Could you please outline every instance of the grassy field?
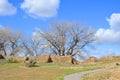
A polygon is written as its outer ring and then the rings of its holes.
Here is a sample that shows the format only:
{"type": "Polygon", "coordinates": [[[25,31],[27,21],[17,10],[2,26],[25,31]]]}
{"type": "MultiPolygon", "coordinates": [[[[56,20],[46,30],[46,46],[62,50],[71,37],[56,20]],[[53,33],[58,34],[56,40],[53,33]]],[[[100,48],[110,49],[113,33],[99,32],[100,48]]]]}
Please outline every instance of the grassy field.
{"type": "MultiPolygon", "coordinates": [[[[76,65],[70,64],[62,64],[46,63],[39,63],[38,65],[38,62],[36,67],[27,67],[24,62],[13,63],[3,62],[5,61],[0,61],[0,80],[63,80],[64,76],[70,74],[78,72],[89,71],[87,70],[92,70],[100,68],[105,67],[115,66],[115,62],[118,62],[116,61],[102,61],[90,63],[84,63],[76,65]]],[[[84,76],[83,80],[119,80],[120,78],[118,75],[119,73],[120,75],[120,66],[117,66],[112,69],[103,71],[104,72],[101,72],[90,74],[84,76]],[[114,78],[118,78],[119,79],[114,79],[114,78]],[[115,77],[112,76],[114,75],[115,77]]],[[[14,61],[12,62],[18,62],[16,61],[12,60],[14,61]]]]}
{"type": "Polygon", "coordinates": [[[100,68],[100,65],[95,66],[97,65],[95,64],[88,64],[90,65],[86,64],[79,65],[65,64],[67,65],[63,64],[65,65],[55,64],[51,63],[37,64],[37,67],[31,67],[31,68],[24,66],[26,65],[22,62],[20,63],[5,63],[0,64],[0,80],[63,80],[63,79],[65,75],[77,72],[88,71],[86,70],[91,70],[95,69],[100,68]]]}
{"type": "Polygon", "coordinates": [[[113,66],[113,68],[102,71],[89,74],[85,75],[83,78],[83,80],[120,80],[120,65],[116,66],[115,63],[116,62],[118,61],[103,61],[101,62],[104,66],[105,64],[108,68],[109,67],[113,66]]]}
{"type": "Polygon", "coordinates": [[[120,80],[120,67],[115,67],[115,68],[107,70],[94,73],[88,74],[83,77],[83,80],[120,80]]]}

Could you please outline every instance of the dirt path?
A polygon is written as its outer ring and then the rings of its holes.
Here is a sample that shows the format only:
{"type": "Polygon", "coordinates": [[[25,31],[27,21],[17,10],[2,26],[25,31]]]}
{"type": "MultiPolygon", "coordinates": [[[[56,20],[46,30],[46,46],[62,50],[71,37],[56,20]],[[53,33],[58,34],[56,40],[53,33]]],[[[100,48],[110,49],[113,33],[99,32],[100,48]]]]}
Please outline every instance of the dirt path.
{"type": "Polygon", "coordinates": [[[95,72],[100,72],[98,71],[109,69],[114,67],[108,67],[110,68],[105,68],[94,70],[87,71],[78,73],[73,74],[65,76],[64,79],[65,80],[82,80],[82,77],[86,74],[92,73],[95,72]]]}

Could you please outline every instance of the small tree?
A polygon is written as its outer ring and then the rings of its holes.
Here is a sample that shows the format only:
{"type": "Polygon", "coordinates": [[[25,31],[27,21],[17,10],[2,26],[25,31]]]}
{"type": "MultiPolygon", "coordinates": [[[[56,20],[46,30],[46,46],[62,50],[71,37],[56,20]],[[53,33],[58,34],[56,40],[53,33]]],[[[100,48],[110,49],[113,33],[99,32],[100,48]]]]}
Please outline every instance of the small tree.
{"type": "Polygon", "coordinates": [[[49,31],[50,32],[43,32],[39,30],[36,30],[36,35],[40,35],[38,36],[41,40],[42,39],[47,42],[44,45],[48,46],[46,47],[48,48],[55,54],[59,56],[63,56],[70,55],[74,56],[79,55],[79,56],[81,55],[81,51],[87,46],[94,41],[94,31],[91,29],[84,29],[79,25],[76,23],[60,22],[56,23],[53,23],[50,28],[49,31]]]}

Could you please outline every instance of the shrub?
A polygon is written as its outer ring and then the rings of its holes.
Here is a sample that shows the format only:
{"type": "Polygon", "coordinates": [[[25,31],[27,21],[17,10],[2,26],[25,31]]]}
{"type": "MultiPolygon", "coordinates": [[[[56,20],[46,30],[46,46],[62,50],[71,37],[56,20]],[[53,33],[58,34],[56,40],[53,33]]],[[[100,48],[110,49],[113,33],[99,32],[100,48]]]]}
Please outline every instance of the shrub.
{"type": "Polygon", "coordinates": [[[18,63],[18,60],[14,59],[16,58],[10,57],[9,59],[8,57],[6,61],[9,63],[18,63]]]}
{"type": "Polygon", "coordinates": [[[25,61],[28,61],[29,59],[29,57],[26,57],[25,61]]]}
{"type": "Polygon", "coordinates": [[[3,55],[1,53],[0,55],[0,59],[5,59],[3,55]]]}
{"type": "Polygon", "coordinates": [[[0,59],[0,64],[4,64],[8,62],[4,59],[0,59]]]}
{"type": "Polygon", "coordinates": [[[27,67],[35,67],[36,61],[34,60],[30,60],[25,62],[27,67]]]}
{"type": "Polygon", "coordinates": [[[116,63],[116,66],[120,66],[120,63],[116,63]]]}

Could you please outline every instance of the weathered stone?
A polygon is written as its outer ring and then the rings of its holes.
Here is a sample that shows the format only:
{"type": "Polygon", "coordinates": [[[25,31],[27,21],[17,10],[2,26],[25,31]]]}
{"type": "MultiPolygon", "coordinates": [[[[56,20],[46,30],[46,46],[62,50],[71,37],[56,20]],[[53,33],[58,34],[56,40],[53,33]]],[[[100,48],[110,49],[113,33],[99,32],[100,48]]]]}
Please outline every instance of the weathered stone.
{"type": "Polygon", "coordinates": [[[120,56],[105,56],[101,58],[99,59],[101,60],[120,60],[120,56]]]}
{"type": "Polygon", "coordinates": [[[69,55],[70,56],[59,56],[52,54],[45,54],[47,55],[42,55],[38,57],[36,57],[36,61],[39,63],[49,63],[49,62],[61,64],[77,64],[79,62],[77,60],[73,59],[73,57],[69,55]]]}
{"type": "Polygon", "coordinates": [[[71,55],[67,56],[61,56],[51,55],[51,59],[53,63],[66,64],[77,64],[77,60],[73,59],[73,57],[71,55]]]}
{"type": "Polygon", "coordinates": [[[59,56],[57,56],[53,54],[51,55],[50,56],[50,57],[53,63],[59,63],[59,56]]]}
{"type": "Polygon", "coordinates": [[[97,58],[93,56],[89,56],[91,57],[87,57],[89,58],[84,61],[87,62],[89,63],[90,62],[97,62],[97,58]]]}
{"type": "Polygon", "coordinates": [[[113,60],[113,57],[111,56],[105,56],[100,59],[102,60],[113,60]]]}
{"type": "Polygon", "coordinates": [[[73,59],[73,57],[71,56],[60,56],[59,59],[59,63],[64,64],[71,64],[73,59]]]}
{"type": "Polygon", "coordinates": [[[36,57],[36,61],[41,63],[45,63],[52,62],[50,59],[50,54],[45,54],[47,55],[43,55],[36,57]]]}

